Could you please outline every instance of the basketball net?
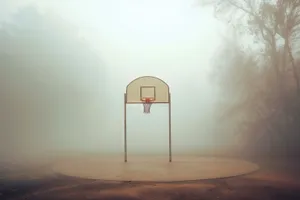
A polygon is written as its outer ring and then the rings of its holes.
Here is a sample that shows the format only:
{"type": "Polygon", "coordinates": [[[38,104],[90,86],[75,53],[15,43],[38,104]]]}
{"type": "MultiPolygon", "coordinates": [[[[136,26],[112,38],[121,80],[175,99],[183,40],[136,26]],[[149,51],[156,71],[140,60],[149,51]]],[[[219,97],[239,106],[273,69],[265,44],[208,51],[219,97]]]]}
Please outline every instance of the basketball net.
{"type": "Polygon", "coordinates": [[[149,114],[150,112],[151,104],[152,106],[151,98],[146,98],[143,104],[144,108],[144,112],[145,114],[149,114]]]}

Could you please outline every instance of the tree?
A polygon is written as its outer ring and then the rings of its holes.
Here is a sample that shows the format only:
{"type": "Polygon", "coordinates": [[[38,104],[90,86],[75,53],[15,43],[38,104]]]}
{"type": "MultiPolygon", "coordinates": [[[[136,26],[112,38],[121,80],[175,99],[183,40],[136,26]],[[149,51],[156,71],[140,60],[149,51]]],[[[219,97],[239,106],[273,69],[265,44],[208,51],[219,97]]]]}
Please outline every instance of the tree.
{"type": "Polygon", "coordinates": [[[215,78],[220,88],[221,94],[220,102],[216,106],[219,116],[218,127],[220,130],[220,135],[231,138],[228,134],[232,134],[236,136],[238,145],[241,151],[247,153],[255,151],[260,155],[273,155],[285,153],[283,148],[285,140],[285,147],[289,149],[290,140],[291,136],[294,136],[299,129],[294,121],[299,118],[299,104],[293,96],[291,91],[286,92],[287,97],[285,99],[289,106],[279,98],[276,90],[269,90],[277,85],[273,80],[273,76],[272,69],[266,66],[257,59],[258,56],[254,53],[246,52],[242,51],[238,43],[240,41],[232,40],[224,40],[224,46],[216,56],[218,61],[214,66],[215,78]],[[289,121],[285,122],[288,117],[289,121]]]}
{"type": "MultiPolygon", "coordinates": [[[[225,81],[221,85],[223,91],[231,90],[233,93],[227,102],[233,101],[232,97],[237,97],[233,104],[221,105],[226,108],[223,115],[224,119],[233,121],[230,125],[236,127],[235,131],[241,133],[248,139],[248,143],[256,144],[262,137],[269,138],[270,153],[274,153],[273,145],[274,147],[276,138],[280,138],[280,141],[286,141],[286,148],[288,153],[290,147],[290,143],[299,131],[299,127],[295,121],[299,118],[299,100],[291,92],[289,82],[289,69],[293,70],[292,71],[299,97],[299,82],[296,62],[294,60],[294,55],[299,33],[299,1],[284,1],[276,4],[271,1],[231,0],[226,0],[222,1],[209,1],[215,4],[216,16],[221,16],[242,36],[252,36],[254,40],[260,47],[260,51],[256,51],[253,46],[246,49],[240,47],[244,44],[239,42],[240,48],[237,47],[233,57],[228,56],[228,50],[223,51],[223,57],[226,58],[226,62],[222,62],[226,69],[221,71],[219,79],[225,81]],[[274,72],[272,76],[271,70],[274,72]]],[[[227,44],[231,48],[238,45],[231,44],[227,44]]]]}
{"type": "MultiPolygon", "coordinates": [[[[297,46],[295,44],[299,43],[299,37],[298,37],[300,30],[300,0],[278,0],[277,3],[277,9],[275,13],[276,18],[278,23],[277,32],[284,40],[284,58],[288,58],[292,66],[292,69],[293,73],[296,83],[298,95],[300,95],[300,90],[299,73],[298,68],[295,63],[295,59],[294,58],[293,53],[299,50],[297,46]],[[293,52],[292,48],[292,44],[294,48],[296,48],[294,52],[293,52]]],[[[285,61],[284,59],[284,66],[286,66],[285,61]]]]}
{"type": "Polygon", "coordinates": [[[12,21],[3,23],[0,29],[0,88],[1,98],[0,109],[1,125],[0,152],[4,153],[4,150],[18,152],[32,150],[42,150],[48,147],[55,149],[54,145],[61,147],[70,145],[79,146],[82,139],[95,129],[99,129],[101,125],[101,116],[104,112],[100,104],[104,98],[102,90],[105,76],[104,66],[100,59],[84,41],[79,37],[76,28],[65,22],[57,16],[39,13],[34,7],[25,7],[12,17],[12,21]],[[96,87],[101,83],[101,88],[96,87]],[[80,135],[76,141],[76,136],[80,135]]]}
{"type": "Polygon", "coordinates": [[[297,46],[299,42],[300,16],[300,0],[280,0],[276,1],[246,0],[203,0],[202,3],[214,5],[216,16],[226,20],[227,23],[239,30],[241,34],[254,36],[254,42],[261,45],[261,55],[270,61],[270,65],[274,70],[277,80],[278,85],[277,88],[282,89],[282,76],[289,67],[292,67],[297,93],[300,95],[299,71],[294,62],[294,53],[298,51],[297,46]],[[279,54],[282,57],[278,57],[279,54]]]}

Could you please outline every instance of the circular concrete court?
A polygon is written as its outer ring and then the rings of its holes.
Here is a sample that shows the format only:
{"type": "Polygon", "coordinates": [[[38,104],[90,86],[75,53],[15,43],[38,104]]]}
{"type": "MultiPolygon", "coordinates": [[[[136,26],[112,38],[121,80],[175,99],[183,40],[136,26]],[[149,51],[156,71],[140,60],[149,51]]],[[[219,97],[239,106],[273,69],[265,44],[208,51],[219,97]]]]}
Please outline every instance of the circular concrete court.
{"type": "Polygon", "coordinates": [[[255,171],[259,169],[258,165],[246,161],[234,159],[210,157],[184,156],[178,157],[174,155],[173,162],[169,163],[168,161],[168,157],[160,157],[146,156],[142,157],[132,156],[128,156],[128,162],[124,164],[123,157],[86,156],[82,156],[80,157],[64,159],[56,163],[53,167],[54,172],[64,175],[74,177],[94,179],[114,181],[153,181],[164,182],[181,181],[196,180],[220,178],[230,177],[247,174],[255,171]]]}

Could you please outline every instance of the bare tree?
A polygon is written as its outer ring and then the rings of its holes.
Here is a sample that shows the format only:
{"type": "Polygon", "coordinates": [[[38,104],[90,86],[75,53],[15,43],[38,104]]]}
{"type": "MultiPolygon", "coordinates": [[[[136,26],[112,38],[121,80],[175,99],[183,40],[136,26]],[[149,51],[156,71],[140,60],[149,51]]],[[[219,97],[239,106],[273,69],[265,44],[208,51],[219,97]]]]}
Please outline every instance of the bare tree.
{"type": "Polygon", "coordinates": [[[300,27],[300,0],[278,0],[277,3],[277,9],[275,13],[278,25],[277,29],[277,33],[284,39],[284,66],[286,66],[285,58],[289,59],[287,64],[291,63],[293,73],[296,83],[298,95],[300,95],[300,89],[299,74],[298,69],[295,63],[295,58],[294,60],[293,52],[295,52],[299,50],[296,44],[300,41],[299,39],[300,27]],[[292,49],[294,46],[295,50],[293,51],[292,49]]]}
{"type": "MultiPolygon", "coordinates": [[[[260,51],[254,53],[245,48],[235,52],[236,57],[231,58],[230,67],[220,73],[228,74],[219,79],[228,82],[220,84],[224,92],[230,90],[234,91],[230,98],[233,103],[221,106],[226,108],[223,114],[226,120],[236,118],[234,124],[237,132],[242,133],[251,140],[264,137],[268,138],[271,153],[274,146],[274,138],[280,137],[282,141],[286,141],[286,145],[287,152],[293,136],[299,132],[299,127],[294,121],[299,118],[299,105],[298,98],[294,98],[289,91],[291,86],[286,83],[289,82],[289,70],[293,71],[294,83],[299,97],[299,78],[298,69],[294,57],[299,39],[299,1],[283,1],[279,2],[251,0],[224,0],[222,1],[208,1],[215,6],[215,12],[216,16],[223,20],[231,26],[242,36],[252,36],[254,43],[260,47],[260,51]],[[232,96],[236,97],[239,96],[239,100],[233,101],[232,96]],[[239,53],[244,51],[246,54],[239,53]]],[[[224,58],[228,59],[228,49],[222,53],[224,58]]],[[[229,45],[231,48],[235,45],[231,44],[229,45]]]]}
{"type": "Polygon", "coordinates": [[[270,65],[274,70],[277,80],[278,85],[277,88],[282,89],[282,77],[290,65],[292,68],[294,79],[296,83],[296,88],[298,95],[300,95],[299,74],[298,69],[294,61],[293,53],[300,49],[292,49],[294,48],[298,48],[300,27],[300,0],[280,0],[276,1],[247,0],[200,0],[202,3],[214,5],[215,9],[215,15],[224,20],[231,25],[240,30],[240,33],[254,36],[254,43],[264,45],[260,52],[262,56],[270,61],[270,65]]]}

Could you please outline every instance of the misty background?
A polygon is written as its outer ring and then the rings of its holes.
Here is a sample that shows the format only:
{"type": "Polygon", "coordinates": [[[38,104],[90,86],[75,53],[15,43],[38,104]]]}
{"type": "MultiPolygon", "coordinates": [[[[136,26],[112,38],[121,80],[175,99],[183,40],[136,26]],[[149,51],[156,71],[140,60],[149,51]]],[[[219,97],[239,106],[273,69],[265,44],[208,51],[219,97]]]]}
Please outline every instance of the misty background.
{"type": "MultiPolygon", "coordinates": [[[[213,126],[214,103],[217,97],[215,89],[211,84],[208,76],[212,54],[220,43],[219,34],[223,27],[213,18],[212,8],[204,9],[194,5],[194,1],[91,1],[87,2],[83,1],[1,1],[1,95],[2,99],[1,108],[1,154],[5,155],[59,151],[88,151],[122,153],[123,149],[123,94],[128,83],[137,77],[147,75],[159,77],[169,84],[172,97],[173,146],[174,152],[192,151],[209,148],[214,144],[213,126]]],[[[128,105],[128,153],[163,153],[167,155],[168,149],[168,112],[167,105],[153,105],[151,115],[143,115],[142,105],[128,105]]]]}
{"type": "MultiPolygon", "coordinates": [[[[258,115],[251,113],[256,105],[245,104],[245,98],[252,102],[260,102],[253,97],[262,97],[261,93],[247,93],[255,91],[248,83],[266,84],[258,74],[269,66],[268,55],[262,56],[261,48],[268,48],[263,42],[253,42],[257,35],[245,34],[247,27],[241,25],[248,20],[236,22],[226,20],[222,12],[213,5],[202,6],[195,0],[152,1],[120,0],[103,1],[93,0],[86,1],[76,0],[53,1],[45,0],[8,0],[0,2],[0,91],[1,95],[0,112],[0,157],[5,158],[53,154],[70,152],[123,153],[123,97],[127,83],[140,76],[155,76],[164,80],[169,85],[172,99],[172,142],[174,154],[191,153],[243,152],[245,148],[249,150],[247,141],[257,135],[259,131],[251,128],[259,126],[253,120],[259,121],[258,115]],[[252,55],[259,55],[254,60],[252,55]]],[[[144,115],[142,105],[128,105],[128,154],[146,153],[168,155],[168,105],[152,105],[151,115],[144,115]]],[[[251,142],[252,148],[257,149],[258,142],[251,142]]],[[[260,145],[264,148],[267,141],[261,139],[260,145]]],[[[254,88],[263,88],[260,84],[254,88]]],[[[281,149],[283,142],[278,142],[281,149]]]]}

